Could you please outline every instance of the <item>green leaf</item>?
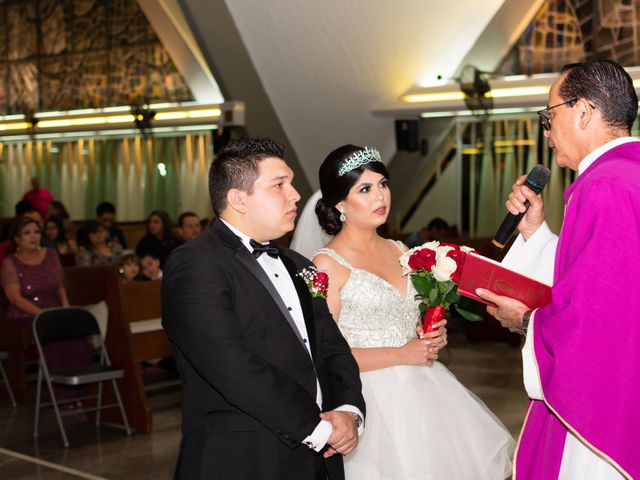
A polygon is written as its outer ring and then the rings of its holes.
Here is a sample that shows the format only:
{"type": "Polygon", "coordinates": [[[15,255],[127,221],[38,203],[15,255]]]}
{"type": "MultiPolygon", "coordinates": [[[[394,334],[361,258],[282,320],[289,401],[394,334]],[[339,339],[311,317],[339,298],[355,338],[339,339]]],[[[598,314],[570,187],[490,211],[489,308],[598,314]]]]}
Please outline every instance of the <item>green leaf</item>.
{"type": "Polygon", "coordinates": [[[450,291],[454,289],[456,286],[455,282],[451,281],[443,282],[438,282],[438,288],[443,295],[447,295],[450,291]]]}
{"type": "Polygon", "coordinates": [[[431,286],[429,281],[429,277],[426,277],[418,275],[414,275],[412,274],[410,278],[414,287],[419,295],[426,298],[429,294],[430,289],[431,291],[431,286]]]}
{"type": "Polygon", "coordinates": [[[439,296],[438,291],[438,290],[434,288],[435,289],[430,290],[428,295],[429,303],[430,306],[435,306],[439,304],[439,302],[437,302],[439,296]]]}
{"type": "Polygon", "coordinates": [[[454,303],[458,301],[460,299],[460,295],[454,290],[452,290],[445,296],[445,300],[450,303],[454,303]]]}

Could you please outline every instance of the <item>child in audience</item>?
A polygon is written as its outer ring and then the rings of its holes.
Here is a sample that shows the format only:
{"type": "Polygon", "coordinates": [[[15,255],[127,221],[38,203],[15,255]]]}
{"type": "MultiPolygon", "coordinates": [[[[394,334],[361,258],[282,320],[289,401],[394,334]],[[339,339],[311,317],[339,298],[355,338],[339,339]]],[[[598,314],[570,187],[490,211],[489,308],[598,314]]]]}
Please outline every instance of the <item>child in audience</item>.
{"type": "Polygon", "coordinates": [[[160,267],[160,259],[155,254],[151,253],[144,253],[140,259],[140,264],[142,271],[143,275],[147,278],[151,280],[162,280],[163,273],[160,267]]]}
{"type": "Polygon", "coordinates": [[[120,260],[118,267],[118,271],[124,283],[142,279],[140,269],[140,260],[135,253],[131,253],[123,256],[120,260]]]}
{"type": "Polygon", "coordinates": [[[45,222],[45,234],[51,242],[53,242],[59,255],[64,255],[75,254],[77,251],[77,245],[75,241],[68,238],[63,220],[63,218],[58,216],[50,216],[45,222]]]}

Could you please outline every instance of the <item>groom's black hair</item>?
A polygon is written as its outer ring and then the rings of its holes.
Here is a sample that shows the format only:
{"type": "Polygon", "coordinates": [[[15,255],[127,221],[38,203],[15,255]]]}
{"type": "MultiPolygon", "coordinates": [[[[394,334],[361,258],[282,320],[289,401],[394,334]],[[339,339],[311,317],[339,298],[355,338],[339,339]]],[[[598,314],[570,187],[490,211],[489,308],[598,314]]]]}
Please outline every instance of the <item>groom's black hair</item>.
{"type": "Polygon", "coordinates": [[[230,142],[221,150],[211,166],[209,172],[209,190],[213,211],[218,217],[227,206],[227,193],[232,189],[237,189],[252,194],[254,184],[259,175],[259,163],[266,158],[273,157],[283,159],[284,147],[269,138],[255,138],[241,138],[230,142]]]}

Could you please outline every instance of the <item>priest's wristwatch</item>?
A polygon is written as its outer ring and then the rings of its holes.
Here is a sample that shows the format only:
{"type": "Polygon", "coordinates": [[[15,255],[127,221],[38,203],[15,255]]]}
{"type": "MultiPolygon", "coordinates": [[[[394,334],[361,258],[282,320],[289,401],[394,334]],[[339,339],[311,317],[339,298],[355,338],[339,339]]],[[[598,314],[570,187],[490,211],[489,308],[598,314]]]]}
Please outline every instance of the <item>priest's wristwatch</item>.
{"type": "Polygon", "coordinates": [[[522,321],[522,331],[521,329],[522,334],[526,336],[530,321],[533,312],[532,310],[528,310],[523,314],[522,321]]]}

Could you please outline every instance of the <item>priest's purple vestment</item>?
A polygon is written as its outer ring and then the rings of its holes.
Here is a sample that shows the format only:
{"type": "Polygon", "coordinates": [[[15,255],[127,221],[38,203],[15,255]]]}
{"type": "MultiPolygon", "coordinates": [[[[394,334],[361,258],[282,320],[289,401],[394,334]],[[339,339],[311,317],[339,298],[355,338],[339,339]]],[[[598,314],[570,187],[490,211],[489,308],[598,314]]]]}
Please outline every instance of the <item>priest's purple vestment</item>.
{"type": "Polygon", "coordinates": [[[565,216],[556,253],[552,303],[536,311],[533,327],[527,335],[533,335],[534,355],[544,399],[531,401],[516,454],[514,480],[554,479],[558,477],[566,435],[569,431],[626,477],[640,479],[640,142],[631,142],[613,148],[596,160],[565,192],[565,216]]]}

